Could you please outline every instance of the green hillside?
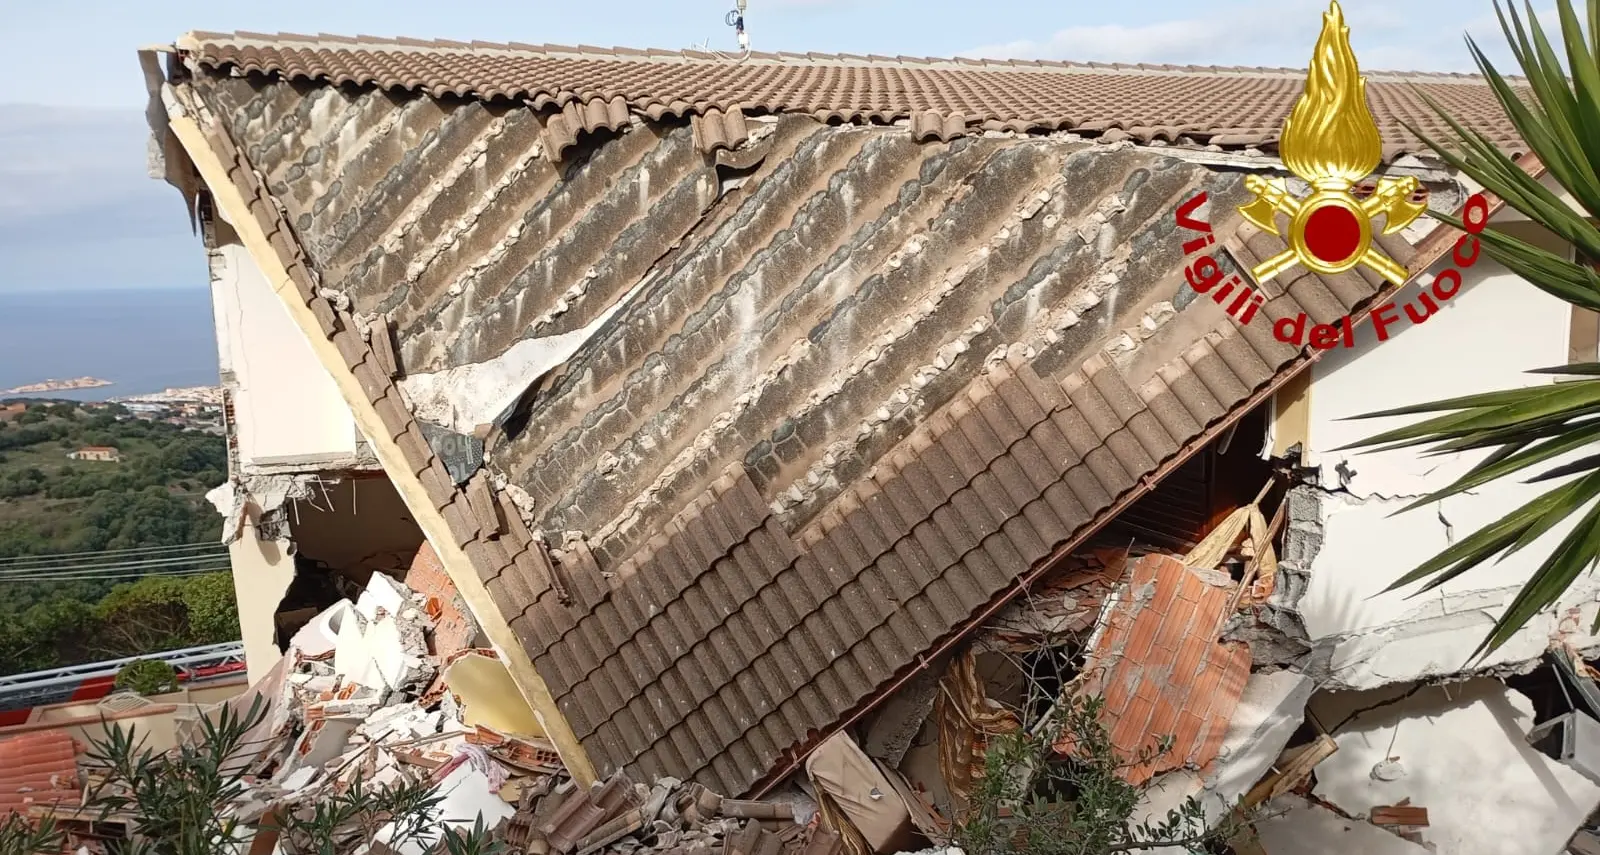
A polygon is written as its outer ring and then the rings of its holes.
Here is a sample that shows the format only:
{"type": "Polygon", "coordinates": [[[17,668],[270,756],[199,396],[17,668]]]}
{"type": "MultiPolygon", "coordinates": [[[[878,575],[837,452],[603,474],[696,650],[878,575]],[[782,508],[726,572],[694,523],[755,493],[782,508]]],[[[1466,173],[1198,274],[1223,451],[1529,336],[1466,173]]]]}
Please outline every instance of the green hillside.
{"type": "MultiPolygon", "coordinates": [[[[91,578],[62,578],[78,564],[66,558],[41,571],[37,557],[219,542],[222,521],[203,494],[227,478],[225,439],[156,418],[137,417],[119,405],[40,402],[0,422],[0,582],[7,596],[0,597],[0,675],[238,638],[228,574],[153,576],[140,580],[90,573],[91,578]],[[117,448],[119,461],[72,460],[69,453],[87,446],[117,448]]],[[[187,568],[162,566],[168,572],[187,568]]]]}

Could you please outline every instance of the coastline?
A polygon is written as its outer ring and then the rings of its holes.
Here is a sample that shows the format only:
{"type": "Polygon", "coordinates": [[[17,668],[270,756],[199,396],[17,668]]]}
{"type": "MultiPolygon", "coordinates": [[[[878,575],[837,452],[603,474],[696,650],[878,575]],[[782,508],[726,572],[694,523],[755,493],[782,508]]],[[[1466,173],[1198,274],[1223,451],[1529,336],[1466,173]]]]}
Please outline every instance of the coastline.
{"type": "Polygon", "coordinates": [[[8,389],[0,390],[0,397],[45,394],[57,392],[78,391],[108,387],[114,385],[114,381],[91,377],[82,377],[64,380],[49,379],[35,383],[27,384],[8,389]]]}

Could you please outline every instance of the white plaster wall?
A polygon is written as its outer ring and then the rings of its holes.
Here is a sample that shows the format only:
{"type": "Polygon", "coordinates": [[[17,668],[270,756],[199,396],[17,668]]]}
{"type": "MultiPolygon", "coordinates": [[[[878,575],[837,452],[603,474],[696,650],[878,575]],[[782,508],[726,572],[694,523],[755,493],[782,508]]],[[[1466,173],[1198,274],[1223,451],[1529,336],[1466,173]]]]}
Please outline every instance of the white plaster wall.
{"type": "Polygon", "coordinates": [[[343,459],[355,455],[357,436],[354,420],[335,384],[245,248],[237,244],[225,244],[213,252],[213,284],[221,362],[225,371],[231,369],[235,378],[234,414],[242,464],[343,459]]]}
{"type": "Polygon", "coordinates": [[[253,685],[278,664],[281,654],[274,640],[276,611],[295,574],[293,558],[288,554],[288,541],[260,540],[253,517],[242,526],[241,535],[229,545],[231,564],[238,606],[242,642],[244,646],[248,681],[253,685]]]}
{"type": "MultiPolygon", "coordinates": [[[[1337,450],[1342,446],[1390,428],[1415,422],[1422,416],[1345,421],[1361,413],[1498,389],[1551,383],[1551,377],[1526,374],[1526,370],[1566,363],[1572,309],[1483,257],[1465,273],[1462,290],[1425,323],[1415,326],[1403,314],[1387,341],[1378,342],[1370,322],[1358,331],[1356,348],[1333,350],[1312,368],[1307,461],[1318,467],[1323,487],[1321,548],[1312,565],[1309,588],[1299,604],[1312,639],[1335,639],[1334,685],[1362,688],[1429,675],[1460,672],[1504,605],[1567,531],[1561,527],[1515,555],[1470,572],[1434,591],[1411,598],[1417,587],[1384,594],[1390,584],[1459,539],[1500,518],[1552,486],[1507,480],[1401,514],[1395,513],[1415,499],[1447,485],[1484,458],[1482,452],[1425,457],[1413,450],[1376,453],[1337,450]]],[[[1539,621],[1493,661],[1518,661],[1538,656],[1563,615],[1539,621]]],[[[1594,610],[1596,586],[1584,582],[1562,604],[1594,610]]],[[[1577,636],[1588,632],[1588,619],[1564,627],[1577,636]]],[[[1418,292],[1415,285],[1394,302],[1401,307],[1418,292]]]]}
{"type": "Polygon", "coordinates": [[[1378,342],[1370,321],[1357,330],[1355,348],[1333,350],[1312,367],[1309,462],[1322,467],[1324,484],[1333,487],[1342,483],[1334,468],[1343,460],[1356,474],[1344,486],[1357,497],[1415,495],[1448,483],[1484,456],[1480,453],[1425,458],[1411,451],[1359,454],[1335,449],[1388,429],[1417,422],[1417,416],[1345,421],[1358,414],[1499,389],[1551,383],[1551,377],[1526,374],[1527,370],[1566,363],[1571,306],[1543,292],[1484,257],[1464,273],[1464,287],[1423,325],[1412,325],[1402,306],[1418,293],[1418,285],[1407,288],[1395,302],[1402,316],[1387,341],[1378,342]]]}
{"type": "MultiPolygon", "coordinates": [[[[1395,703],[1361,715],[1334,734],[1339,751],[1318,765],[1315,794],[1353,817],[1365,817],[1376,806],[1397,804],[1403,798],[1428,809],[1430,826],[1422,831],[1424,842],[1449,855],[1548,855],[1561,851],[1569,837],[1600,802],[1600,788],[1575,771],[1540,754],[1526,744],[1525,736],[1534,721],[1531,701],[1494,680],[1480,679],[1465,683],[1428,688],[1395,703]],[[1380,781],[1371,776],[1374,765],[1393,757],[1405,773],[1395,781],[1380,781]]],[[[1318,718],[1330,727],[1376,700],[1371,693],[1342,693],[1318,696],[1312,703],[1318,718]]],[[[1282,855],[1295,850],[1267,846],[1271,855],[1282,855]]]]}

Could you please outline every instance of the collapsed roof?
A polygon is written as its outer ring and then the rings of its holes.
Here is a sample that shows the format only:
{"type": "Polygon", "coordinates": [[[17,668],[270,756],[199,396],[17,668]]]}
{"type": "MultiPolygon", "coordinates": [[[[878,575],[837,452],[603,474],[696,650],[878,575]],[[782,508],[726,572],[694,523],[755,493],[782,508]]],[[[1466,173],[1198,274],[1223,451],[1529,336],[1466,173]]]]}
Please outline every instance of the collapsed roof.
{"type": "MultiPolygon", "coordinates": [[[[1269,147],[1300,88],[1299,72],[757,55],[739,63],[710,56],[320,37],[194,34],[180,42],[168,95],[191,111],[320,325],[406,458],[444,516],[602,776],[618,769],[695,779],[723,793],[756,791],[915,670],[1157,480],[1307,358],[1260,323],[1240,326],[1187,287],[1173,209],[1202,190],[1225,268],[1247,267],[1283,248],[1233,213],[1247,198],[1239,174],[1166,154],[1187,147],[1269,147]],[[448,448],[487,436],[488,474],[447,464],[448,448]]],[[[1368,88],[1389,158],[1423,151],[1398,123],[1438,124],[1407,86],[1414,82],[1508,147],[1516,139],[1480,80],[1442,75],[1377,77],[1368,88]]],[[[1303,312],[1323,324],[1367,306],[1384,285],[1365,270],[1325,277],[1298,269],[1266,287],[1265,321],[1303,312]]],[[[1415,272],[1444,250],[1382,237],[1384,251],[1415,272]]]]}

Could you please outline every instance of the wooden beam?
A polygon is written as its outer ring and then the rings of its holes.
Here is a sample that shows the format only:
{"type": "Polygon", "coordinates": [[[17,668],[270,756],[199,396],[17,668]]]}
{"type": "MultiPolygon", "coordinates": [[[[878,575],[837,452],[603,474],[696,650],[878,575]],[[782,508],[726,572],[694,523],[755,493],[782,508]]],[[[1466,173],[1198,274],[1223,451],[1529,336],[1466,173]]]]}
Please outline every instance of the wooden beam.
{"type": "Polygon", "coordinates": [[[442,514],[419,479],[407,465],[401,449],[332,341],[328,338],[314,311],[302,300],[288,272],[286,260],[281,259],[194,117],[169,109],[169,124],[210,191],[216,207],[227,215],[242,242],[337,385],[365,437],[417,523],[437,553],[444,568],[490,640],[572,776],[585,788],[595,780],[595,771],[578,738],[521,643],[489,593],[464,549],[458,544],[442,514]]]}

